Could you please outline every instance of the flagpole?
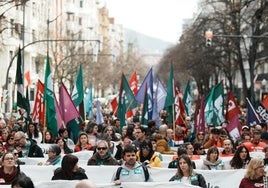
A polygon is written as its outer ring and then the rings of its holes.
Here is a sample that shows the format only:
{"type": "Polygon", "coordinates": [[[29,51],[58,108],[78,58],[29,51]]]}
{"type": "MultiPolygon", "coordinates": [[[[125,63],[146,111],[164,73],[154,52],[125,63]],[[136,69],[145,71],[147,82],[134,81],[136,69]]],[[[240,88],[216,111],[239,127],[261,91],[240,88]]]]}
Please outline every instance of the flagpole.
{"type": "Polygon", "coordinates": [[[174,142],[175,140],[175,127],[176,129],[175,121],[175,117],[174,119],[175,115],[174,105],[175,105],[173,102],[172,107],[172,120],[174,135],[174,142]]]}

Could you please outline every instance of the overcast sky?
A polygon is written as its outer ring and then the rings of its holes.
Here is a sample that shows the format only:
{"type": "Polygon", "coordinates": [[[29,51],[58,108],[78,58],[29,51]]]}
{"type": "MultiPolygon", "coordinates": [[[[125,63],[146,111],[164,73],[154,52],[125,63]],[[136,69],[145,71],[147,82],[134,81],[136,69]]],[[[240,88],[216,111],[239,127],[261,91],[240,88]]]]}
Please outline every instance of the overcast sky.
{"type": "Polygon", "coordinates": [[[132,29],[142,33],[150,36],[155,37],[174,43],[178,40],[181,33],[182,20],[186,18],[192,18],[193,14],[196,10],[196,4],[197,0],[102,0],[107,2],[106,3],[109,10],[109,16],[115,18],[115,24],[122,24],[126,28],[132,29]]]}

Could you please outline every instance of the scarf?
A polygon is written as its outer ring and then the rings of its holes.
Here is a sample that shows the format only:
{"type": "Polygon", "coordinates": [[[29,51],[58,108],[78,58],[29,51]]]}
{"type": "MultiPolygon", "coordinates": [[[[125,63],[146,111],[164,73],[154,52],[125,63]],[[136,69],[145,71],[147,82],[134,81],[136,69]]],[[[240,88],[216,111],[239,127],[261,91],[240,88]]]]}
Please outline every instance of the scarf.
{"type": "Polygon", "coordinates": [[[50,158],[46,161],[45,165],[54,165],[61,159],[61,155],[58,155],[53,158],[50,158]]]}
{"type": "Polygon", "coordinates": [[[13,168],[14,168],[12,173],[10,174],[8,174],[4,173],[4,167],[1,167],[0,170],[0,177],[4,179],[5,182],[0,182],[0,184],[6,184],[4,185],[11,184],[14,180],[19,174],[19,170],[14,166],[13,168]]]}

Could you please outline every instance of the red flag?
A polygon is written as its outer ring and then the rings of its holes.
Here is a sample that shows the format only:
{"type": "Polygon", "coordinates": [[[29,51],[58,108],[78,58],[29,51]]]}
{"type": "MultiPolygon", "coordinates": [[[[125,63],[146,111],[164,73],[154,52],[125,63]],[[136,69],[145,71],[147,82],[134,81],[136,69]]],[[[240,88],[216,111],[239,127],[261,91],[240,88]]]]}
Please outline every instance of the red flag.
{"type": "Polygon", "coordinates": [[[27,85],[26,86],[30,85],[31,82],[30,71],[26,71],[28,72],[25,72],[24,76],[27,82],[27,85]]]}
{"type": "Polygon", "coordinates": [[[32,121],[35,122],[40,122],[44,123],[44,107],[43,103],[44,91],[44,85],[39,79],[37,85],[37,90],[35,100],[34,106],[32,114],[32,121]]]}
{"type": "Polygon", "coordinates": [[[204,94],[199,101],[200,101],[200,107],[195,109],[197,109],[197,110],[195,118],[196,130],[196,132],[205,132],[205,105],[204,103],[205,99],[204,94]]]}
{"type": "Polygon", "coordinates": [[[176,119],[176,125],[180,125],[185,123],[184,121],[186,113],[185,115],[185,109],[182,99],[182,95],[180,92],[176,97],[175,101],[175,105],[176,119]]]}
{"type": "MultiPolygon", "coordinates": [[[[138,84],[136,71],[135,70],[131,77],[129,81],[129,85],[134,95],[136,95],[138,91],[138,84]]],[[[126,117],[129,118],[134,116],[134,113],[135,109],[131,110],[130,110],[126,112],[126,117]]]]}
{"type": "Polygon", "coordinates": [[[59,105],[62,111],[62,116],[65,124],[67,124],[69,121],[74,119],[80,116],[79,113],[76,108],[64,84],[62,83],[60,87],[59,100],[59,105]]]}
{"type": "Polygon", "coordinates": [[[261,104],[262,102],[262,104],[266,109],[267,111],[268,109],[268,95],[262,100],[261,104]]]}
{"type": "Polygon", "coordinates": [[[133,72],[132,76],[129,81],[129,85],[134,95],[136,95],[138,91],[138,84],[136,71],[134,71],[134,74],[133,72]]]}
{"type": "Polygon", "coordinates": [[[241,136],[240,135],[240,125],[239,118],[240,110],[238,105],[234,97],[232,92],[230,92],[228,93],[227,106],[226,108],[227,110],[225,119],[228,121],[227,129],[232,137],[234,141],[241,136]]]}
{"type": "Polygon", "coordinates": [[[114,97],[110,102],[113,113],[115,116],[117,115],[118,107],[117,97],[114,97]]]}

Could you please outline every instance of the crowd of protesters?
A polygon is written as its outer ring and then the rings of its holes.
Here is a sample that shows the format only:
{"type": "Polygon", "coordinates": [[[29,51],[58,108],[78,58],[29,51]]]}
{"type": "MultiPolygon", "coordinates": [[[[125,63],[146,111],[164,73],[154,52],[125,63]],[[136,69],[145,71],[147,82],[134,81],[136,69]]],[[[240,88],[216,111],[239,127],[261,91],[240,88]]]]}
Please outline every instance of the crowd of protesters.
{"type": "Polygon", "coordinates": [[[205,187],[205,179],[201,174],[197,174],[192,170],[196,168],[194,160],[202,158],[203,162],[201,169],[208,170],[240,169],[248,167],[251,160],[250,152],[265,152],[265,158],[262,164],[268,164],[268,136],[266,123],[248,125],[244,122],[241,122],[240,129],[240,137],[235,140],[232,138],[226,128],[228,122],[224,122],[219,126],[207,125],[206,130],[200,131],[196,131],[192,117],[185,117],[184,123],[180,125],[174,125],[166,122],[167,115],[163,110],[161,126],[157,126],[155,121],[151,120],[145,125],[140,124],[139,112],[133,118],[129,118],[123,127],[120,128],[120,120],[109,113],[103,113],[104,122],[98,126],[93,118],[82,125],[76,141],[70,137],[70,131],[67,126],[58,130],[58,135],[54,135],[41,124],[29,122],[21,115],[18,119],[14,116],[8,117],[4,114],[0,114],[0,152],[1,162],[0,176],[2,172],[4,178],[0,178],[0,184],[10,184],[24,172],[20,171],[19,165],[21,165],[19,158],[26,157],[42,157],[47,156],[47,162],[39,165],[61,165],[54,173],[52,180],[61,179],[73,180],[76,179],[87,179],[84,169],[77,165],[79,159],[71,153],[87,150],[95,152],[88,160],[87,165],[122,165],[123,169],[115,175],[113,180],[115,184],[119,184],[123,181],[130,181],[139,180],[153,181],[152,177],[148,177],[143,167],[162,167],[162,155],[173,155],[173,159],[168,166],[170,168],[177,168],[178,172],[169,180],[184,182],[205,187]],[[133,177],[137,172],[131,174],[131,170],[140,165],[140,177],[133,177]],[[44,151],[38,146],[41,144],[50,144],[48,151],[44,151]],[[233,157],[227,165],[222,159],[222,157],[233,157]],[[129,176],[122,176],[127,171],[129,176]],[[121,175],[123,179],[120,180],[121,175]]]}

